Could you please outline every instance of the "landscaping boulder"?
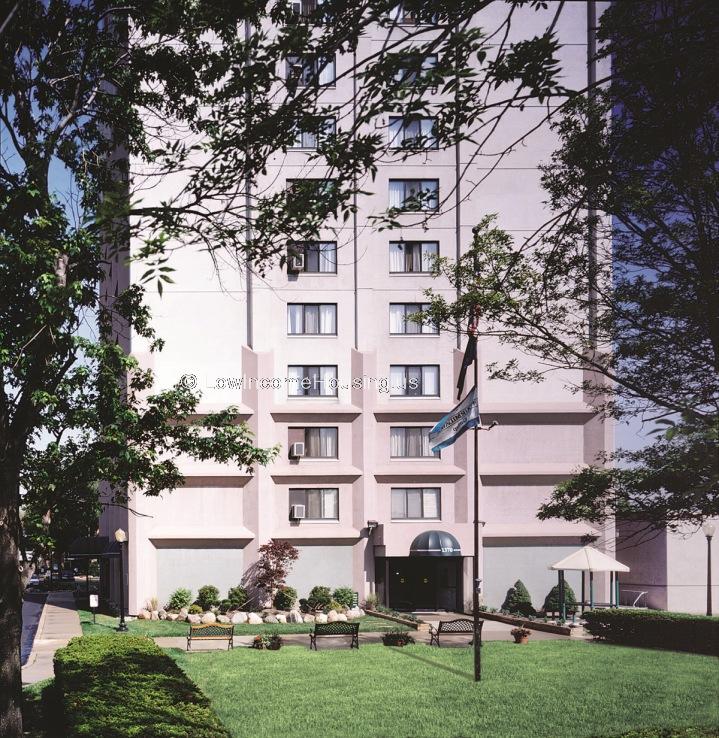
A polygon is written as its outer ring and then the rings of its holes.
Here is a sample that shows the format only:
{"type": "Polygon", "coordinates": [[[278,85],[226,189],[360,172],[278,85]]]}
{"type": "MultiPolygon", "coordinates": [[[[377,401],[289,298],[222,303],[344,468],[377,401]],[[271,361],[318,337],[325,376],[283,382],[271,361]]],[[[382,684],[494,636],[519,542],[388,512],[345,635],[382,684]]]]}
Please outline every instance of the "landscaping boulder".
{"type": "Polygon", "coordinates": [[[361,617],[364,613],[361,609],[357,607],[353,607],[346,612],[347,619],[353,619],[361,617]]]}
{"type": "Polygon", "coordinates": [[[318,613],[315,617],[315,622],[318,623],[323,624],[328,622],[328,616],[323,613],[318,613]]]}
{"type": "Polygon", "coordinates": [[[176,621],[179,619],[179,615],[176,613],[167,613],[166,618],[169,621],[176,621]]]}
{"type": "Polygon", "coordinates": [[[284,613],[277,613],[275,617],[276,617],[278,623],[287,623],[287,615],[284,613]]]}
{"type": "Polygon", "coordinates": [[[314,623],[315,621],[315,616],[310,614],[306,614],[305,616],[304,614],[303,622],[308,623],[314,623]]]}
{"type": "Polygon", "coordinates": [[[242,624],[247,623],[248,617],[247,613],[242,611],[233,612],[230,619],[233,624],[242,624]]]}
{"type": "Polygon", "coordinates": [[[258,625],[264,623],[260,615],[256,613],[249,613],[247,621],[250,624],[258,625]]]}
{"type": "Polygon", "coordinates": [[[303,622],[303,618],[302,613],[296,610],[292,610],[287,617],[287,621],[291,623],[299,623],[303,622]]]}
{"type": "Polygon", "coordinates": [[[188,614],[186,619],[188,623],[193,624],[200,624],[201,622],[201,616],[197,614],[188,614]]]}
{"type": "Polygon", "coordinates": [[[338,613],[336,616],[336,621],[348,622],[348,618],[346,614],[342,613],[338,613]]]}
{"type": "Polygon", "coordinates": [[[161,610],[158,611],[158,616],[160,620],[164,620],[167,619],[167,613],[166,611],[161,609],[161,610]]]}
{"type": "Polygon", "coordinates": [[[151,615],[150,611],[143,609],[141,610],[140,610],[137,616],[137,619],[144,620],[149,620],[151,619],[151,615]]]}
{"type": "Polygon", "coordinates": [[[178,613],[178,620],[185,621],[189,613],[188,608],[181,608],[178,613]]]}
{"type": "Polygon", "coordinates": [[[217,619],[214,613],[210,612],[205,612],[201,617],[201,623],[206,624],[211,624],[215,623],[217,619]]]}
{"type": "Polygon", "coordinates": [[[327,614],[327,622],[335,622],[339,620],[338,613],[334,610],[330,610],[327,614]]]}
{"type": "Polygon", "coordinates": [[[276,616],[270,613],[271,614],[267,614],[264,618],[264,622],[267,623],[275,624],[279,622],[276,616]]]}
{"type": "Polygon", "coordinates": [[[229,624],[230,622],[230,618],[226,615],[221,614],[217,615],[217,621],[218,623],[229,624]]]}
{"type": "Polygon", "coordinates": [[[150,619],[155,621],[158,620],[159,620],[159,611],[155,610],[153,610],[150,615],[151,615],[150,619]]]}

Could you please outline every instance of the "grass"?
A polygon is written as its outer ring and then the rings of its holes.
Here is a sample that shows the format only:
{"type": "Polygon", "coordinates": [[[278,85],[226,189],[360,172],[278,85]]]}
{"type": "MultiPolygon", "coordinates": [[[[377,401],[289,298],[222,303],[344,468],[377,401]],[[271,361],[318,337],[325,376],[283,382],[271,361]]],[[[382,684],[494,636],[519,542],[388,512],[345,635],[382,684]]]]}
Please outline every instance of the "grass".
{"type": "MultiPolygon", "coordinates": [[[[188,632],[188,623],[184,622],[161,620],[154,621],[142,620],[127,621],[128,633],[153,637],[159,637],[186,636],[188,632]]],[[[283,624],[279,623],[257,625],[235,624],[234,635],[254,635],[275,632],[282,634],[303,633],[309,633],[313,625],[309,623],[296,624],[292,623],[283,624]]],[[[95,617],[97,621],[94,625],[92,613],[86,610],[79,610],[82,631],[84,635],[115,633],[118,623],[118,618],[99,614],[95,617]]],[[[397,623],[372,616],[365,616],[352,621],[360,623],[360,632],[384,632],[399,627],[397,623]]]]}
{"type": "Polygon", "coordinates": [[[60,738],[59,732],[60,728],[60,708],[54,685],[54,679],[46,679],[23,688],[23,735],[27,738],[60,738]]]}
{"type": "Polygon", "coordinates": [[[242,648],[232,651],[189,654],[173,649],[170,654],[211,700],[218,715],[235,737],[251,735],[302,738],[311,735],[351,738],[467,738],[474,735],[495,738],[583,738],[619,735],[633,730],[719,727],[719,661],[709,656],[581,642],[545,640],[521,646],[506,642],[488,642],[483,648],[483,681],[474,684],[471,648],[433,648],[420,644],[399,649],[367,644],[358,651],[328,649],[317,653],[294,645],[273,653],[242,648]]]}

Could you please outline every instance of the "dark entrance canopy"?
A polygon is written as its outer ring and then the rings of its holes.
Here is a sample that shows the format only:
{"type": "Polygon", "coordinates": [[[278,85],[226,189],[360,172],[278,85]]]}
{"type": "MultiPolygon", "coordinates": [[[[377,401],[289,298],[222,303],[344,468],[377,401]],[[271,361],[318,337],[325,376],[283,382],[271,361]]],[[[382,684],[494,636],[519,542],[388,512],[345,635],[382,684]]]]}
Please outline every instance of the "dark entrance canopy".
{"type": "Polygon", "coordinates": [[[435,530],[431,530],[418,535],[411,544],[409,556],[413,557],[426,556],[435,557],[462,557],[460,544],[454,536],[448,532],[435,530]]]}
{"type": "Polygon", "coordinates": [[[68,548],[67,557],[73,559],[78,559],[82,558],[95,559],[111,557],[112,558],[119,556],[119,545],[116,541],[111,542],[107,536],[94,536],[90,537],[84,537],[75,539],[68,548]]]}

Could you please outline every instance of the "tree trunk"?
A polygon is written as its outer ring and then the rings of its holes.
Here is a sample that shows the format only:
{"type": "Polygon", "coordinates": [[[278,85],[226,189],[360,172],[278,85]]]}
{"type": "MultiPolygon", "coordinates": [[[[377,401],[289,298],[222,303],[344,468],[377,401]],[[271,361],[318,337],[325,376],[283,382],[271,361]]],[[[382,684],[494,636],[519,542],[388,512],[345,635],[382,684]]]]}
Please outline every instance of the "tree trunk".
{"type": "Polygon", "coordinates": [[[5,738],[23,738],[21,706],[22,694],[21,660],[20,651],[22,623],[22,591],[21,570],[18,545],[19,515],[17,500],[17,479],[11,481],[6,470],[1,482],[0,495],[0,737],[5,738]]]}

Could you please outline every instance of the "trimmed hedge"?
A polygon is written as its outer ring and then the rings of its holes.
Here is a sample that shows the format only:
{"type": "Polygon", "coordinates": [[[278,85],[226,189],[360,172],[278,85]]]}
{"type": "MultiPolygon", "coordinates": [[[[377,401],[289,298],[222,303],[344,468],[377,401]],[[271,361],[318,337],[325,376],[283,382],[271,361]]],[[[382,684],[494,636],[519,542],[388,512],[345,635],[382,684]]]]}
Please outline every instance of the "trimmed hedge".
{"type": "Polygon", "coordinates": [[[60,695],[65,730],[62,734],[70,738],[151,738],[229,738],[229,734],[212,709],[208,700],[172,659],[168,656],[150,639],[138,636],[98,635],[71,639],[67,647],[57,651],[54,660],[55,680],[60,695]]]}
{"type": "Polygon", "coordinates": [[[616,643],[640,646],[670,649],[719,656],[719,617],[710,617],[663,611],[608,609],[597,609],[584,613],[586,628],[592,635],[616,643]]]}

